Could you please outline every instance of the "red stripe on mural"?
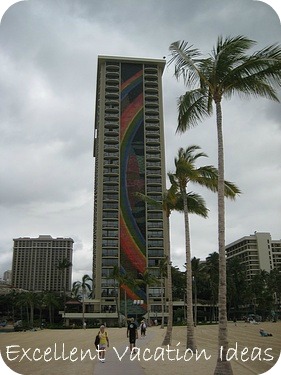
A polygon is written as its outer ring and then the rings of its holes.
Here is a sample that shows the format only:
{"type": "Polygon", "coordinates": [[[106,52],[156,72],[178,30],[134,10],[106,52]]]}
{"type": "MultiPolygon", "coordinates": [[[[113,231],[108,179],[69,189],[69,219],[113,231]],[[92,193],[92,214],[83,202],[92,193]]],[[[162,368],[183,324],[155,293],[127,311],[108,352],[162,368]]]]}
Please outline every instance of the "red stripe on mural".
{"type": "Polygon", "coordinates": [[[131,123],[138,112],[139,112],[143,105],[143,94],[141,94],[122,112],[121,119],[120,139],[121,143],[122,142],[125,132],[126,134],[127,129],[131,123]]]}
{"type": "Polygon", "coordinates": [[[131,83],[137,79],[141,76],[142,76],[143,72],[141,69],[140,71],[130,78],[124,82],[122,83],[121,88],[122,90],[126,87],[131,83]]]}

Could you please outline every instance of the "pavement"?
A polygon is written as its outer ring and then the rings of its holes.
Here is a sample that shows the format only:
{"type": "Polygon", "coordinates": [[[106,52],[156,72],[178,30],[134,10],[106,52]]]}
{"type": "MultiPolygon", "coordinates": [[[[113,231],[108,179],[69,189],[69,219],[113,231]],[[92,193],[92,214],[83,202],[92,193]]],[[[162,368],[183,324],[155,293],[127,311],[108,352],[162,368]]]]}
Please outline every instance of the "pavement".
{"type": "MultiPolygon", "coordinates": [[[[125,342],[122,341],[119,345],[111,347],[107,350],[105,358],[105,362],[98,361],[94,369],[94,375],[106,374],[123,375],[145,375],[145,372],[140,363],[137,356],[133,354],[131,356],[129,345],[128,338],[125,342]]],[[[148,340],[146,335],[146,337],[138,339],[136,343],[136,347],[140,348],[148,345],[148,340]]],[[[151,334],[150,337],[151,340],[151,334]]]]}

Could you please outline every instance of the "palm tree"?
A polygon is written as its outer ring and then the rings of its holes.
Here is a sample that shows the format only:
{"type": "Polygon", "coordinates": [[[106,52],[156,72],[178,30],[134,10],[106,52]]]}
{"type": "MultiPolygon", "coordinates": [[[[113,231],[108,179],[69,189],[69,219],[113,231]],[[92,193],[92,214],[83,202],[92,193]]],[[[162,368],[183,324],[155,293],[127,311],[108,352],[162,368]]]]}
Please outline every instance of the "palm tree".
{"type": "Polygon", "coordinates": [[[167,279],[168,258],[168,257],[165,258],[162,258],[159,263],[159,274],[161,286],[161,298],[162,314],[161,325],[161,329],[164,329],[164,315],[166,303],[166,295],[164,300],[164,281],[166,277],[167,279]],[[165,300],[165,305],[164,303],[165,300]]]}
{"type": "Polygon", "coordinates": [[[219,253],[215,252],[213,252],[206,258],[206,262],[204,268],[208,275],[209,286],[211,291],[212,301],[212,309],[210,319],[210,321],[217,320],[216,315],[216,307],[218,300],[218,293],[219,287],[218,289],[219,281],[219,253]]]}
{"type": "MultiPolygon", "coordinates": [[[[109,278],[114,280],[114,292],[116,303],[116,308],[118,319],[118,324],[120,328],[122,326],[120,310],[120,304],[121,292],[122,286],[127,285],[133,286],[133,282],[131,278],[121,270],[118,266],[114,266],[112,272],[109,276],[109,278]],[[116,286],[116,281],[118,285],[118,291],[117,293],[116,286]]],[[[125,315],[127,319],[126,293],[126,290],[125,292],[125,315]]]]}
{"type": "Polygon", "coordinates": [[[148,324],[150,324],[150,310],[149,291],[149,287],[159,284],[159,280],[154,276],[148,268],[141,274],[140,272],[138,275],[138,277],[136,281],[137,285],[143,285],[145,289],[147,298],[146,297],[147,307],[147,316],[148,324]]]}
{"type": "MultiPolygon", "coordinates": [[[[63,294],[64,312],[64,321],[65,319],[65,312],[66,294],[66,270],[70,268],[72,265],[72,263],[66,258],[64,258],[60,263],[58,260],[58,263],[57,268],[59,272],[59,276],[61,281],[61,285],[63,286],[63,294]]],[[[69,286],[68,287],[69,289],[69,286]]]]}
{"type": "Polygon", "coordinates": [[[232,312],[233,310],[232,318],[237,318],[237,314],[239,309],[238,305],[243,305],[245,299],[247,287],[246,268],[245,264],[241,263],[241,259],[237,257],[233,257],[227,261],[227,291],[228,309],[229,313],[232,308],[232,312]]]}
{"type": "Polygon", "coordinates": [[[55,307],[59,307],[59,302],[56,296],[53,292],[48,292],[44,294],[43,299],[44,304],[48,307],[49,313],[49,320],[50,324],[53,324],[54,322],[54,309],[55,307]]]}
{"type": "Polygon", "coordinates": [[[201,271],[201,269],[200,258],[193,257],[191,260],[192,277],[194,293],[194,325],[196,328],[197,324],[197,280],[201,271]]]}
{"type": "MultiPolygon", "coordinates": [[[[218,170],[213,166],[209,165],[196,168],[195,164],[198,158],[203,157],[207,157],[206,153],[196,151],[201,149],[199,146],[193,145],[186,148],[185,151],[182,147],[178,151],[178,155],[175,159],[176,172],[173,174],[169,173],[170,180],[172,184],[178,187],[183,201],[184,211],[186,259],[186,291],[187,313],[187,339],[186,348],[195,351],[196,347],[194,332],[192,293],[192,281],[191,258],[190,232],[189,227],[189,212],[193,212],[205,218],[207,217],[207,209],[205,205],[205,202],[201,196],[187,191],[187,187],[189,183],[198,184],[205,187],[214,192],[216,192],[218,188],[218,170]],[[195,207],[197,211],[193,211],[195,207]],[[189,207],[189,201],[191,204],[189,207]]],[[[235,195],[241,192],[239,190],[232,182],[224,181],[225,188],[224,192],[226,196],[234,199],[235,195]]]]}
{"type": "Polygon", "coordinates": [[[38,304],[38,294],[34,293],[36,292],[29,291],[27,292],[22,292],[20,295],[20,299],[22,304],[26,306],[27,318],[28,324],[30,328],[33,328],[34,322],[34,310],[35,308],[38,304]]]}
{"type": "MultiPolygon", "coordinates": [[[[268,282],[268,286],[269,290],[274,296],[275,304],[277,305],[274,307],[278,309],[278,304],[280,304],[281,300],[281,269],[280,265],[278,269],[278,267],[270,271],[268,282]]],[[[274,320],[276,319],[275,315],[273,316],[274,320]]]]}
{"type": "Polygon", "coordinates": [[[92,281],[92,279],[89,275],[85,274],[82,278],[82,281],[77,281],[73,283],[72,291],[76,297],[80,292],[82,295],[82,325],[84,328],[85,318],[85,297],[89,291],[90,294],[91,290],[91,285],[87,282],[92,281]]]}
{"type": "Polygon", "coordinates": [[[178,105],[179,111],[177,131],[184,132],[212,114],[213,103],[216,111],[217,134],[218,144],[218,169],[219,173],[218,196],[218,236],[220,263],[219,302],[219,327],[218,348],[223,347],[222,355],[218,355],[215,374],[232,374],[231,362],[226,360],[226,355],[228,348],[227,324],[226,287],[225,231],[224,173],[224,157],[221,102],[223,97],[228,98],[237,93],[241,96],[248,97],[252,95],[256,97],[264,97],[279,102],[275,89],[281,85],[281,48],[277,44],[268,46],[259,51],[255,52],[251,55],[247,55],[247,51],[254,46],[256,42],[244,36],[228,37],[224,39],[220,36],[210,56],[203,58],[200,51],[190,46],[184,41],[178,41],[171,44],[170,49],[172,56],[171,62],[175,62],[175,76],[178,78],[182,76],[187,87],[187,92],[179,98],[178,105]]]}
{"type": "Polygon", "coordinates": [[[173,316],[173,305],[172,282],[171,260],[170,239],[170,217],[172,210],[176,210],[180,211],[182,208],[182,201],[180,195],[176,191],[176,186],[171,186],[163,195],[162,202],[157,201],[142,194],[138,192],[136,195],[143,200],[149,204],[158,207],[164,211],[167,219],[168,234],[167,259],[167,286],[168,308],[168,313],[169,311],[166,333],[162,345],[170,345],[172,338],[173,316]]]}

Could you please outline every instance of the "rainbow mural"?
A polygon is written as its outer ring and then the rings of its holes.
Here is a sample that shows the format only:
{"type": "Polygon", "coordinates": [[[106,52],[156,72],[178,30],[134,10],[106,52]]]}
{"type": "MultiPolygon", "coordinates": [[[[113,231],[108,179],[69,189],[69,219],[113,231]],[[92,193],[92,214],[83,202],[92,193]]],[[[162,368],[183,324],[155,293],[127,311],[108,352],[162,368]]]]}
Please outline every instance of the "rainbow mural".
{"type": "MultiPolygon", "coordinates": [[[[146,268],[145,220],[145,213],[144,204],[134,196],[136,192],[145,193],[145,173],[144,138],[144,120],[143,97],[143,67],[139,64],[122,64],[121,107],[120,142],[120,247],[121,267],[125,273],[130,272],[137,276],[138,273],[143,274],[146,268]]],[[[146,301],[146,295],[144,290],[140,288],[133,290],[127,286],[123,286],[127,294],[130,299],[141,299],[146,301]]]]}

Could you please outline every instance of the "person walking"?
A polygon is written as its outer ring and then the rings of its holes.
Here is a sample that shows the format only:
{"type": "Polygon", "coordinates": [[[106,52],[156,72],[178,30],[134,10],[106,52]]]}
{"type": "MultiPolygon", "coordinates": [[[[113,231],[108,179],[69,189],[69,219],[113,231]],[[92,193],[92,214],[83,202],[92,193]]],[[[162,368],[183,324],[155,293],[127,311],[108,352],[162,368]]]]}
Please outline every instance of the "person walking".
{"type": "MultiPolygon", "coordinates": [[[[129,324],[128,323],[127,334],[127,338],[129,338],[130,350],[131,353],[133,349],[136,345],[136,340],[138,339],[138,335],[137,326],[135,322],[134,323],[134,318],[131,318],[129,324]]],[[[134,354],[136,352],[135,348],[134,350],[134,354]]]]}
{"type": "Polygon", "coordinates": [[[141,333],[141,337],[145,337],[146,335],[146,324],[144,320],[142,320],[141,323],[140,327],[141,333]]]}
{"type": "Polygon", "coordinates": [[[99,336],[99,340],[98,351],[99,359],[101,362],[105,362],[105,357],[106,347],[109,347],[109,340],[108,335],[106,330],[105,332],[105,326],[103,325],[100,326],[99,336]]]}

